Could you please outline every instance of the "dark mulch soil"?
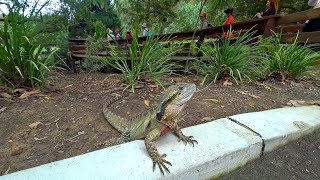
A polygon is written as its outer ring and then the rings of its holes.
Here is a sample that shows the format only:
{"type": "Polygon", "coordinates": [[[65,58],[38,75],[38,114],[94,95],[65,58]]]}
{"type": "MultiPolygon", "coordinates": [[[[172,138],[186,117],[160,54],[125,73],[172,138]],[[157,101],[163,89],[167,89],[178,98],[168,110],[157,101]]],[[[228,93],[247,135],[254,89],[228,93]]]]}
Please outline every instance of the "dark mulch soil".
{"type": "MultiPolygon", "coordinates": [[[[134,116],[148,109],[144,100],[150,101],[150,107],[154,103],[157,96],[163,89],[151,84],[141,85],[134,94],[123,90],[120,75],[110,75],[97,73],[93,74],[57,74],[53,75],[52,87],[60,91],[38,94],[23,99],[15,98],[13,103],[1,98],[0,100],[0,175],[9,170],[9,173],[78,155],[101,148],[98,145],[108,139],[119,135],[105,120],[102,113],[102,105],[108,98],[112,98],[111,93],[123,94],[123,99],[115,103],[112,107],[115,113],[126,118],[134,116]],[[32,129],[29,125],[36,122],[41,122],[38,128],[32,129]]],[[[233,85],[223,86],[223,82],[204,86],[199,85],[199,78],[190,76],[186,77],[175,77],[166,77],[167,82],[193,82],[197,84],[198,89],[193,98],[189,101],[180,124],[182,128],[206,122],[210,118],[216,119],[240,113],[258,111],[282,107],[290,100],[320,100],[320,88],[306,81],[281,83],[277,81],[258,82],[241,85],[233,85]]]]}

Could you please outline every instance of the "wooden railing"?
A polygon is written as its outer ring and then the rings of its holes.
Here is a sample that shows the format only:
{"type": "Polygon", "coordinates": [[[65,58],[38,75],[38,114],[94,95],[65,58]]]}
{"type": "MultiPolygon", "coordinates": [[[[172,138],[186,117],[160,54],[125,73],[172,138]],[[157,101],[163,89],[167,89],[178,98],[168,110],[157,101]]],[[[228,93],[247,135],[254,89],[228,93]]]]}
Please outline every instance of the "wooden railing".
{"type": "MultiPolygon", "coordinates": [[[[301,32],[304,26],[304,21],[312,19],[320,18],[320,9],[313,9],[305,11],[292,14],[284,15],[278,15],[270,16],[259,19],[253,19],[248,21],[235,23],[232,26],[232,30],[237,34],[241,35],[240,31],[246,31],[250,30],[260,32],[255,35],[261,35],[265,37],[271,36],[273,32],[281,33],[281,43],[293,43],[299,31],[298,42],[316,43],[320,43],[320,31],[314,32],[301,32]]],[[[166,39],[170,37],[170,41],[179,41],[183,40],[192,39],[197,40],[200,34],[204,34],[206,38],[221,38],[222,33],[230,29],[230,26],[218,26],[208,29],[195,31],[185,32],[179,32],[171,34],[163,34],[155,36],[161,39],[166,39]]],[[[86,56],[85,52],[86,46],[86,39],[70,39],[69,42],[70,59],[73,71],[76,71],[75,62],[80,61],[86,56]]],[[[116,45],[126,45],[128,41],[127,39],[122,39],[118,40],[112,40],[108,42],[116,45]]],[[[108,54],[106,51],[102,52],[97,52],[96,55],[99,56],[107,56],[108,54]]],[[[139,37],[138,40],[139,43],[146,41],[146,37],[139,37]]],[[[180,56],[186,56],[185,53],[180,53],[180,56]]]]}

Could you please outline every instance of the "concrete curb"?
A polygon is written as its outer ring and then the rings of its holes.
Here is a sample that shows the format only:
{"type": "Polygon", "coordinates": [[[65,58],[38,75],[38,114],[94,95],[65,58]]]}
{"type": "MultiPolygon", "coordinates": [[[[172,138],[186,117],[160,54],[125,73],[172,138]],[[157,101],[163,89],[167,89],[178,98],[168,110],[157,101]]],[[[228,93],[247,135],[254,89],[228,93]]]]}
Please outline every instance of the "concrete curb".
{"type": "Polygon", "coordinates": [[[156,144],[160,153],[167,153],[167,159],[174,165],[169,168],[172,173],[162,176],[159,170],[152,171],[152,162],[145,149],[143,141],[135,141],[128,143],[99,150],[74,157],[28,169],[0,177],[0,179],[33,179],[106,179],[203,179],[219,176],[244,165],[248,162],[260,157],[263,152],[268,152],[288,142],[299,138],[320,128],[320,107],[312,106],[306,107],[284,108],[252,113],[242,114],[183,129],[184,134],[194,136],[199,143],[194,147],[177,142],[177,138],[170,134],[160,139],[156,144]]]}

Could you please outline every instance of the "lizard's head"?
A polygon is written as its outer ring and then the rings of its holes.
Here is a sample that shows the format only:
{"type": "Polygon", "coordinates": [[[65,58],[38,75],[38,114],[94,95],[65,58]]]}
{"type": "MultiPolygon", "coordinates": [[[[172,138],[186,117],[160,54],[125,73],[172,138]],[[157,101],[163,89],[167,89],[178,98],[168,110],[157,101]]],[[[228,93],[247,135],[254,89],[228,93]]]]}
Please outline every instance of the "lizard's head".
{"type": "Polygon", "coordinates": [[[185,106],[187,101],[189,101],[193,95],[196,89],[196,85],[192,83],[180,83],[171,86],[166,90],[160,105],[160,108],[157,117],[158,120],[162,120],[166,119],[167,120],[171,119],[175,119],[180,113],[185,106]]]}
{"type": "Polygon", "coordinates": [[[185,104],[186,102],[190,100],[194,93],[196,89],[196,85],[192,83],[181,83],[174,85],[170,86],[167,90],[167,92],[171,94],[171,96],[175,96],[172,102],[173,103],[177,106],[181,106],[185,104]]]}

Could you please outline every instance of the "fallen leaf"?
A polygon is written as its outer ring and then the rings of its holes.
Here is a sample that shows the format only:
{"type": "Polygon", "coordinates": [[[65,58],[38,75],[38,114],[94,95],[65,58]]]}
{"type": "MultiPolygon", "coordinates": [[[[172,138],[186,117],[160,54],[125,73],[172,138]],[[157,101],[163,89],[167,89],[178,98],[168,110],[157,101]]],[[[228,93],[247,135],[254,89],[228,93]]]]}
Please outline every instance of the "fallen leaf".
{"type": "Polygon", "coordinates": [[[19,98],[23,99],[24,98],[28,97],[35,94],[38,94],[42,91],[36,90],[32,91],[29,91],[22,94],[19,98]]]}
{"type": "Polygon", "coordinates": [[[30,123],[29,128],[33,129],[37,129],[40,124],[43,124],[40,122],[35,122],[31,124],[30,123]]]}
{"type": "Polygon", "coordinates": [[[23,148],[19,146],[13,146],[11,149],[11,156],[15,156],[21,154],[23,152],[23,148]]]}
{"type": "Polygon", "coordinates": [[[142,89],[144,86],[141,84],[136,85],[134,88],[137,89],[142,89]]]}
{"type": "Polygon", "coordinates": [[[306,102],[302,100],[289,100],[289,102],[287,104],[288,106],[299,107],[307,104],[306,103],[306,102]]]}
{"type": "Polygon", "coordinates": [[[209,122],[213,120],[213,118],[211,117],[206,117],[202,118],[202,121],[207,122],[209,122]]]}
{"type": "Polygon", "coordinates": [[[3,98],[6,98],[11,99],[12,97],[13,96],[5,92],[4,92],[0,94],[3,98]]]}
{"type": "Polygon", "coordinates": [[[159,88],[159,85],[155,84],[154,84],[147,85],[151,88],[159,88]]]}
{"type": "Polygon", "coordinates": [[[260,97],[256,95],[254,95],[244,91],[234,90],[237,92],[241,94],[249,96],[256,99],[260,99],[260,97]]]}
{"type": "Polygon", "coordinates": [[[4,110],[8,107],[4,107],[0,109],[0,112],[6,111],[4,110]]]}
{"type": "Polygon", "coordinates": [[[256,83],[257,85],[262,86],[266,89],[270,91],[272,91],[272,90],[271,86],[267,85],[263,83],[256,83]]]}
{"type": "Polygon", "coordinates": [[[50,97],[50,96],[44,96],[43,99],[48,100],[52,100],[55,99],[50,97]]]}
{"type": "Polygon", "coordinates": [[[221,102],[219,100],[215,99],[204,99],[210,101],[215,104],[220,104],[221,102]]]}
{"type": "Polygon", "coordinates": [[[80,131],[82,132],[78,132],[78,135],[84,135],[85,133],[85,131],[80,131]]]}
{"type": "Polygon", "coordinates": [[[16,92],[23,94],[21,93],[25,93],[27,90],[22,88],[17,88],[19,89],[15,89],[11,92],[14,93],[18,93],[16,92]]]}
{"type": "Polygon", "coordinates": [[[252,108],[256,108],[256,104],[254,103],[249,103],[249,106],[252,108]]]}
{"type": "Polygon", "coordinates": [[[39,138],[35,137],[34,140],[39,141],[43,140],[48,138],[49,137],[45,137],[39,138]]]}
{"type": "Polygon", "coordinates": [[[144,104],[148,107],[150,106],[150,101],[148,100],[144,100],[144,104]]]}
{"type": "Polygon", "coordinates": [[[232,82],[229,82],[229,80],[225,80],[223,83],[224,88],[225,87],[234,85],[233,84],[232,82]]]}
{"type": "Polygon", "coordinates": [[[63,89],[68,88],[73,86],[73,84],[69,84],[71,85],[66,85],[68,86],[64,87],[65,88],[63,89]]]}
{"type": "Polygon", "coordinates": [[[249,96],[255,98],[256,99],[260,99],[260,96],[255,95],[251,94],[248,94],[249,96]]]}
{"type": "Polygon", "coordinates": [[[9,172],[11,168],[12,167],[8,167],[8,168],[4,173],[3,175],[7,175],[9,172]]]}

